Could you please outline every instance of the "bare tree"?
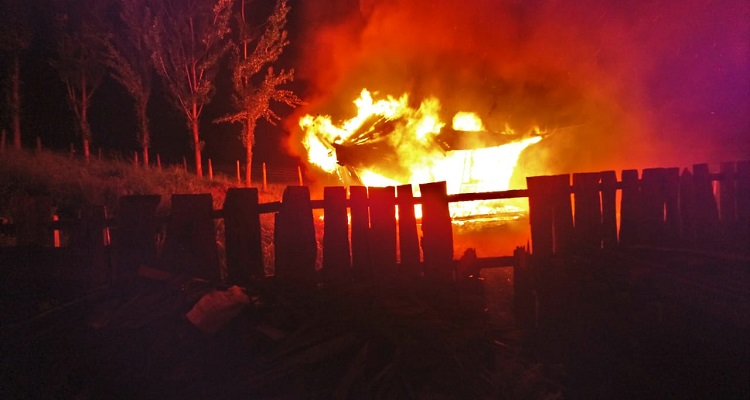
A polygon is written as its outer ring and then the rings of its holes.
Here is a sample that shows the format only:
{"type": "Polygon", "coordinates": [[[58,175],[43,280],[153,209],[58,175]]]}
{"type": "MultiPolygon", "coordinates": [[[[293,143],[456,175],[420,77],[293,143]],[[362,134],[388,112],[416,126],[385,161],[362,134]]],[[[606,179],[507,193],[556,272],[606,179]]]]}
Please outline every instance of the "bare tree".
{"type": "Polygon", "coordinates": [[[213,81],[218,70],[220,60],[229,48],[231,43],[228,39],[230,17],[234,0],[158,0],[152,2],[154,17],[152,27],[146,38],[152,54],[152,59],[155,69],[163,79],[168,92],[176,106],[185,114],[192,136],[197,176],[203,176],[201,157],[202,143],[199,130],[199,120],[204,106],[209,103],[214,91],[213,81]]]}
{"type": "Polygon", "coordinates": [[[271,108],[271,101],[280,102],[294,108],[303,102],[290,90],[281,89],[278,87],[292,81],[294,70],[282,70],[278,73],[269,65],[277,61],[288,41],[285,28],[289,6],[286,0],[277,0],[273,11],[265,24],[265,28],[260,35],[253,37],[252,28],[246,18],[246,0],[242,0],[239,18],[239,48],[235,47],[235,53],[233,69],[234,103],[238,111],[216,121],[219,122],[240,122],[243,126],[241,140],[246,149],[246,161],[245,181],[247,186],[251,186],[251,178],[253,151],[257,121],[262,117],[274,125],[280,118],[271,108]],[[261,80],[259,73],[267,67],[265,75],[261,80]]]}
{"type": "Polygon", "coordinates": [[[103,63],[103,47],[99,37],[104,30],[104,18],[106,10],[106,2],[95,0],[56,0],[56,7],[55,23],[57,30],[57,57],[50,62],[56,69],[67,90],[68,101],[77,119],[78,129],[82,139],[83,153],[86,159],[89,160],[92,134],[88,113],[92,97],[101,84],[106,73],[106,69],[103,63]]]}
{"type": "Polygon", "coordinates": [[[16,149],[21,149],[21,57],[28,50],[33,34],[29,21],[27,1],[18,0],[1,0],[0,9],[4,10],[0,17],[0,49],[8,62],[7,78],[8,88],[7,94],[13,137],[13,142],[16,149]]]}
{"type": "Polygon", "coordinates": [[[121,0],[119,18],[112,32],[104,38],[105,54],[104,61],[110,70],[110,76],[124,87],[135,102],[135,112],[138,126],[137,131],[138,141],[142,151],[143,165],[149,165],[149,150],[151,139],[147,111],[152,88],[152,73],[151,54],[146,45],[145,37],[149,30],[152,19],[151,13],[145,0],[121,0]]]}

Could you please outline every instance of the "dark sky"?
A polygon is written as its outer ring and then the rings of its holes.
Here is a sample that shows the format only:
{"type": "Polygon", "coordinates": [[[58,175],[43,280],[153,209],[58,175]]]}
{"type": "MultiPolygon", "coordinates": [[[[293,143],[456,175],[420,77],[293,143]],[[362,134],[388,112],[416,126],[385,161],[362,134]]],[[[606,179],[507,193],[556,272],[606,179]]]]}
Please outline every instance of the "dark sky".
{"type": "MultiPolygon", "coordinates": [[[[476,111],[490,127],[508,123],[520,130],[537,125],[557,133],[525,153],[521,161],[529,173],[567,172],[609,168],[637,168],[750,159],[750,2],[743,0],[600,1],[516,0],[465,0],[460,2],[417,0],[294,0],[290,17],[290,45],[281,63],[298,71],[294,87],[309,102],[279,126],[259,125],[256,161],[292,165],[297,161],[285,155],[279,137],[291,132],[289,147],[299,152],[296,117],[305,113],[325,113],[342,120],[352,116],[351,103],[363,87],[393,95],[410,92],[415,101],[427,96],[439,97],[447,114],[457,111],[476,111]]],[[[61,84],[47,63],[51,41],[48,27],[40,26],[40,33],[24,64],[24,136],[30,146],[37,134],[53,147],[66,148],[70,142],[78,143],[61,84]]],[[[104,82],[91,109],[95,145],[127,152],[136,150],[135,127],[126,94],[114,82],[104,82]]],[[[224,114],[230,105],[227,74],[219,80],[217,94],[204,113],[202,127],[206,156],[229,164],[243,155],[237,136],[239,125],[215,125],[209,121],[224,114]]],[[[157,90],[152,101],[151,114],[154,150],[170,161],[189,154],[187,129],[181,114],[169,106],[157,90]]],[[[283,106],[275,108],[283,115],[289,114],[283,106]]]]}

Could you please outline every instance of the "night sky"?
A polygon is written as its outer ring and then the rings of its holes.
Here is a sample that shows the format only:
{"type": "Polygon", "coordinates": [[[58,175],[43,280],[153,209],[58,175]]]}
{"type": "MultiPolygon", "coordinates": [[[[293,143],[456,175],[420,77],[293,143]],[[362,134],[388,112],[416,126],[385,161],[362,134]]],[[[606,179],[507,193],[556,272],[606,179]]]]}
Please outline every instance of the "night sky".
{"type": "MultiPolygon", "coordinates": [[[[457,111],[476,111],[490,128],[508,124],[521,130],[537,125],[556,134],[523,154],[521,163],[529,173],[573,172],[586,170],[676,166],[750,159],[750,2],[742,0],[699,0],[635,2],[607,1],[504,1],[474,0],[437,2],[424,0],[321,0],[313,2],[293,1],[289,18],[291,43],[279,65],[296,69],[298,78],[292,86],[309,104],[291,113],[282,105],[275,108],[285,119],[277,128],[264,123],[259,126],[256,163],[295,165],[295,158],[284,154],[284,146],[300,153],[297,117],[309,113],[331,114],[336,120],[352,117],[352,102],[363,87],[386,94],[399,95],[409,91],[416,102],[427,96],[439,97],[448,116],[457,111]]],[[[38,134],[49,147],[66,148],[70,142],[78,144],[61,83],[46,61],[52,56],[49,23],[40,13],[40,30],[23,64],[23,135],[29,148],[38,134]]],[[[116,83],[108,81],[100,88],[91,110],[94,145],[128,154],[137,149],[134,123],[128,97],[116,83]]],[[[218,91],[202,117],[202,136],[206,142],[205,156],[229,165],[244,154],[237,136],[240,126],[210,123],[229,109],[230,86],[226,72],[218,82],[218,91]]],[[[180,113],[169,106],[156,88],[150,109],[154,150],[169,162],[190,154],[186,124],[180,113]]]]}

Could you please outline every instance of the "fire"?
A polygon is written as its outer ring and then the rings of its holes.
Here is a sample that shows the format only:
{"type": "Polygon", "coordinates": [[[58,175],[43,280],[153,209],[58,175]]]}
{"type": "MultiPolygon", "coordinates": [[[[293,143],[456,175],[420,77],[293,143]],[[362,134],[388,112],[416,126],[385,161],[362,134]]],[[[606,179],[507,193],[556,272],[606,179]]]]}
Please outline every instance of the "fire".
{"type": "MultiPolygon", "coordinates": [[[[519,136],[507,125],[502,133],[488,133],[479,116],[470,112],[459,112],[452,118],[452,129],[446,129],[440,118],[440,101],[435,98],[424,99],[416,109],[410,106],[408,93],[398,98],[390,96],[377,100],[365,88],[354,102],[357,108],[356,116],[340,123],[334,123],[329,115],[316,116],[306,115],[298,122],[305,133],[303,144],[307,150],[309,162],[330,173],[336,173],[345,184],[363,184],[367,186],[392,186],[446,180],[449,194],[507,190],[518,159],[524,149],[541,140],[543,132],[538,130],[519,136]]],[[[475,204],[451,204],[451,212],[455,216],[515,211],[497,201],[475,204]]]]}

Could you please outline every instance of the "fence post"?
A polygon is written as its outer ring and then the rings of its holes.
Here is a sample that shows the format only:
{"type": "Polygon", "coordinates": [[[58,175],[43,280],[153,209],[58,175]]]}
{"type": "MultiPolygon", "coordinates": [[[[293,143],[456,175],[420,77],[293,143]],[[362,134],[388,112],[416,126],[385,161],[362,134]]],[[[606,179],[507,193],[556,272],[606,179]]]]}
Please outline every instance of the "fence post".
{"type": "Polygon", "coordinates": [[[351,264],[348,229],[348,217],[346,201],[346,187],[324,187],[324,224],[323,247],[323,271],[326,281],[333,283],[342,283],[348,281],[350,277],[351,264]]]}
{"type": "Polygon", "coordinates": [[[399,273],[409,280],[415,280],[420,274],[420,264],[419,241],[417,229],[412,188],[411,184],[403,185],[397,187],[398,225],[399,242],[401,265],[399,273]]]}
{"type": "Polygon", "coordinates": [[[370,187],[369,191],[371,224],[370,239],[373,278],[376,283],[386,283],[395,279],[397,258],[396,254],[397,238],[395,211],[395,187],[370,187]]]}
{"type": "Polygon", "coordinates": [[[223,208],[227,270],[227,280],[229,284],[246,285],[255,279],[260,279],[265,277],[262,248],[260,219],[258,209],[259,197],[257,188],[228,188],[223,208]]]}
{"type": "Polygon", "coordinates": [[[564,253],[568,251],[572,243],[573,231],[573,224],[570,191],[570,175],[565,175],[531,177],[527,178],[527,185],[529,192],[529,206],[533,254],[546,257],[556,253],[564,253]]]}
{"type": "Polygon", "coordinates": [[[191,276],[205,279],[217,282],[220,278],[218,267],[218,253],[216,245],[216,233],[213,216],[213,202],[211,194],[176,194],[171,196],[171,205],[170,218],[167,224],[162,264],[165,269],[179,273],[186,273],[191,276]]]}
{"type": "Polygon", "coordinates": [[[351,234],[352,258],[352,271],[353,279],[357,282],[369,282],[372,278],[372,273],[370,261],[369,232],[369,212],[367,187],[361,186],[350,186],[351,234]]]}
{"type": "Polygon", "coordinates": [[[315,270],[317,247],[309,188],[302,186],[290,186],[285,189],[282,198],[281,211],[276,215],[275,236],[275,274],[279,279],[305,286],[312,286],[316,283],[315,270]]]}

